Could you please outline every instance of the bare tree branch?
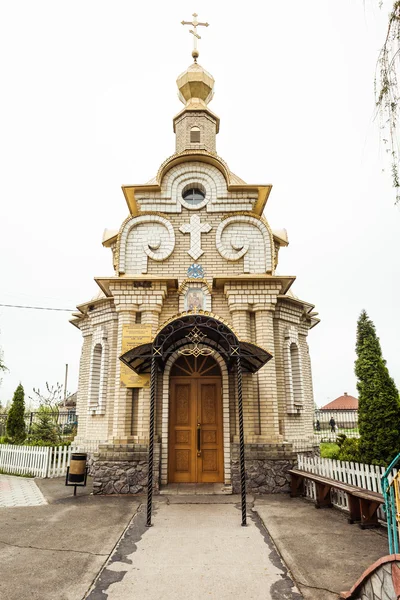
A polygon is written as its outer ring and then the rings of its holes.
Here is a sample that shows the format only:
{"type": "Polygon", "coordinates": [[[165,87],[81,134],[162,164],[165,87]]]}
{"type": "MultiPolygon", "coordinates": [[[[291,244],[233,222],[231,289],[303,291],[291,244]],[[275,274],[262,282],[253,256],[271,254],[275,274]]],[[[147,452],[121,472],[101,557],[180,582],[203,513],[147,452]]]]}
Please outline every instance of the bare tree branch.
{"type": "MultiPolygon", "coordinates": [[[[375,79],[375,89],[377,113],[380,120],[380,127],[383,135],[382,140],[387,147],[386,152],[390,155],[392,179],[393,186],[396,191],[396,203],[400,202],[400,188],[399,165],[400,152],[397,127],[400,105],[399,101],[400,97],[398,74],[400,67],[400,0],[395,0],[389,18],[385,41],[380,51],[377,63],[377,73],[375,79]]],[[[382,7],[382,1],[379,6],[382,7]]]]}

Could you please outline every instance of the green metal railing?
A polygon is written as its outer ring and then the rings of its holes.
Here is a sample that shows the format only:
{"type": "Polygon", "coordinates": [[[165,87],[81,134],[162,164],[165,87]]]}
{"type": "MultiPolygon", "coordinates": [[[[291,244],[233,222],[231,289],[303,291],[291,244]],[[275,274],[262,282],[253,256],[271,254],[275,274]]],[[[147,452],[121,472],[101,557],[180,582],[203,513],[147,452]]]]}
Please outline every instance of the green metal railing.
{"type": "Polygon", "coordinates": [[[393,474],[393,470],[400,466],[400,452],[390,464],[381,479],[382,490],[385,502],[385,509],[387,520],[388,534],[389,550],[389,554],[399,553],[400,512],[400,470],[393,474]]]}

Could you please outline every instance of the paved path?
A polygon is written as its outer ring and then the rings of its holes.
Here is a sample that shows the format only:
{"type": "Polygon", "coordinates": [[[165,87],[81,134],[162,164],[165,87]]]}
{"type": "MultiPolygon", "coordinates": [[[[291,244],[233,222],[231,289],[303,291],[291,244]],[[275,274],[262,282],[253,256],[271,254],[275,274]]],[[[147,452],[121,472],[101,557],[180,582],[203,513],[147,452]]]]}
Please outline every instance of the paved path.
{"type": "Polygon", "coordinates": [[[301,596],[256,515],[250,516],[247,527],[240,527],[240,509],[232,503],[220,502],[216,496],[202,502],[197,495],[197,505],[188,499],[191,504],[162,502],[157,502],[153,528],[145,529],[145,507],[140,510],[88,596],[87,600],[130,600],[134,598],[150,600],[198,600],[206,598],[222,600],[236,598],[245,598],[249,600],[302,600],[301,596]]]}
{"type": "MultiPolygon", "coordinates": [[[[301,498],[292,499],[285,495],[248,498],[249,527],[240,528],[239,496],[226,495],[185,496],[180,494],[155,497],[154,528],[145,528],[145,497],[108,497],[91,495],[91,478],[87,488],[79,488],[76,498],[61,478],[36,481],[47,502],[37,506],[0,508],[0,598],[10,600],[84,600],[133,600],[221,598],[291,600],[338,600],[340,591],[349,589],[370,564],[387,553],[387,539],[383,531],[363,531],[356,525],[348,525],[345,514],[337,510],[315,510],[313,504],[301,498]],[[291,573],[286,568],[277,554],[274,543],[291,573]]],[[[0,480],[11,496],[10,476],[2,476],[0,480]]],[[[18,477],[23,486],[32,481],[18,477]]]]}
{"type": "Polygon", "coordinates": [[[349,590],[366,569],[378,559],[388,553],[388,540],[384,529],[372,530],[363,530],[356,524],[350,525],[347,521],[347,514],[339,510],[332,509],[316,510],[314,504],[303,498],[291,498],[287,495],[268,495],[259,497],[255,500],[254,508],[265,525],[283,559],[288,566],[305,600],[338,600],[340,592],[349,590]]]}
{"type": "Polygon", "coordinates": [[[30,479],[22,477],[3,475],[0,474],[0,507],[24,507],[37,506],[47,504],[46,500],[33,479],[30,479]]]}
{"type": "Polygon", "coordinates": [[[101,497],[89,495],[91,490],[90,479],[87,488],[79,488],[75,498],[71,487],[65,487],[65,478],[38,480],[38,484],[48,503],[37,506],[0,508],[0,600],[82,600],[105,563],[139,506],[139,499],[130,497],[101,497]]]}

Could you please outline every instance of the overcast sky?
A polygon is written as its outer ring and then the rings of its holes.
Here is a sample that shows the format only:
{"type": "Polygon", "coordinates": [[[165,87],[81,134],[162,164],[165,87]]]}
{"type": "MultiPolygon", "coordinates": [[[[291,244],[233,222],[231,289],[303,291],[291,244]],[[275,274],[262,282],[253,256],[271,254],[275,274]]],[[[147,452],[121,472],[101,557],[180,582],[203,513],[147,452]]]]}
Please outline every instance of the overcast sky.
{"type": "MultiPolygon", "coordinates": [[[[155,175],[160,164],[174,152],[173,116],[182,108],[176,93],[176,77],[191,64],[191,37],[180,21],[189,20],[194,11],[211,26],[201,32],[199,63],[212,73],[216,81],[215,97],[210,107],[222,120],[216,148],[230,168],[247,182],[274,184],[265,214],[273,228],[287,227],[290,245],[280,252],[279,274],[298,276],[292,290],[302,299],[315,303],[322,322],[309,333],[315,400],[319,406],[345,392],[356,395],[356,381],[353,373],[356,320],[364,307],[376,325],[391,374],[400,386],[399,251],[399,209],[395,206],[390,177],[374,116],[374,77],[377,55],[385,33],[390,0],[379,10],[377,0],[306,0],[229,2],[201,0],[139,2],[91,0],[1,2],[0,7],[1,94],[0,99],[1,208],[0,303],[72,309],[98,292],[93,277],[112,275],[111,252],[101,246],[103,229],[118,228],[128,213],[120,185],[145,182],[155,175]]],[[[69,313],[0,307],[0,343],[8,370],[0,387],[0,401],[7,401],[21,380],[28,396],[33,388],[64,381],[65,363],[69,363],[69,391],[76,391],[82,334],[68,322],[69,313]]]]}

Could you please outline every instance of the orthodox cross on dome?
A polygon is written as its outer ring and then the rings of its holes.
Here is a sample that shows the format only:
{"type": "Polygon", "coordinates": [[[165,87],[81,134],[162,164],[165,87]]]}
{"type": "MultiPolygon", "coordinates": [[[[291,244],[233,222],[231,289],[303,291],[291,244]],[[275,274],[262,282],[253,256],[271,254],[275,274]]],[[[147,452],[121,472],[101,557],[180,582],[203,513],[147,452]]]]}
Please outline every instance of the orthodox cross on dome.
{"type": "Polygon", "coordinates": [[[209,224],[205,223],[201,224],[200,217],[197,215],[192,215],[190,218],[190,224],[186,224],[182,225],[179,229],[182,233],[190,233],[190,248],[188,253],[192,258],[196,260],[204,253],[201,247],[201,233],[208,233],[212,228],[209,224]]]}
{"type": "Polygon", "coordinates": [[[188,30],[193,36],[194,48],[193,46],[192,56],[194,59],[195,64],[199,55],[197,48],[197,39],[201,39],[201,36],[197,32],[197,26],[203,26],[208,27],[209,25],[208,23],[198,22],[197,19],[197,13],[193,13],[193,21],[190,22],[184,21],[181,22],[182,25],[189,25],[193,26],[193,30],[188,30]]]}

